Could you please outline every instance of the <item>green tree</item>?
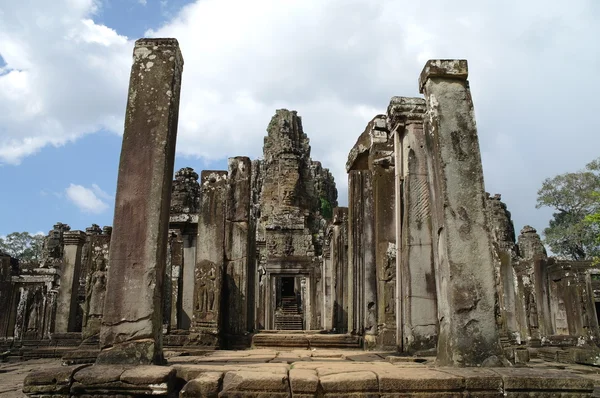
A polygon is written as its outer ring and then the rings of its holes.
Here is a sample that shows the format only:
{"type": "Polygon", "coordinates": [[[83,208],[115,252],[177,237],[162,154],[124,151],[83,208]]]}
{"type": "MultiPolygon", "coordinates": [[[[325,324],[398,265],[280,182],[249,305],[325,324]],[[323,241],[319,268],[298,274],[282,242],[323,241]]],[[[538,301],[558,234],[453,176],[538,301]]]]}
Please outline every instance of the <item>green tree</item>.
{"type": "Polygon", "coordinates": [[[14,232],[0,239],[0,250],[19,260],[24,263],[31,262],[39,262],[41,259],[42,250],[43,246],[44,236],[38,234],[32,235],[27,232],[14,232]]]}
{"type": "Polygon", "coordinates": [[[323,217],[327,220],[331,220],[333,217],[333,209],[331,204],[326,198],[322,197],[321,196],[320,201],[321,205],[320,212],[323,217]]]}
{"type": "Polygon", "coordinates": [[[600,244],[598,237],[600,223],[592,224],[590,217],[600,212],[600,159],[600,157],[586,165],[584,170],[562,174],[544,180],[541,188],[538,192],[536,208],[549,207],[556,210],[548,227],[544,230],[545,242],[557,256],[574,260],[585,260],[600,256],[600,244]]]}

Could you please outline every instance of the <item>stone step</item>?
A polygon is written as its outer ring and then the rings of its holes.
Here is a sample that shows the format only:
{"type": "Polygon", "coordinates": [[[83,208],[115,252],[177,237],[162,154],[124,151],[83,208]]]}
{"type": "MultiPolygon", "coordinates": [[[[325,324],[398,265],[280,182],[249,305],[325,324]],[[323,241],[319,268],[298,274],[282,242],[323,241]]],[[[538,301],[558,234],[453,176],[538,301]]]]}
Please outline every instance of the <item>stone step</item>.
{"type": "Polygon", "coordinates": [[[314,347],[325,348],[361,348],[361,341],[360,337],[347,334],[331,334],[309,333],[293,333],[266,331],[267,332],[254,334],[252,341],[253,347],[299,347],[310,348],[314,347]]]}

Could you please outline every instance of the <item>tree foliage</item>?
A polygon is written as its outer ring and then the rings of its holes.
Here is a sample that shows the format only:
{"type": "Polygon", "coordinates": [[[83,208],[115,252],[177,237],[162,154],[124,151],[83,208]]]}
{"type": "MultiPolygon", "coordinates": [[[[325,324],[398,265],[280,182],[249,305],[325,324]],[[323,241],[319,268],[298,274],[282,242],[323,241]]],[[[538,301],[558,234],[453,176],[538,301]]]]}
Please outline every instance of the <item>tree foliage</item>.
{"type": "Polygon", "coordinates": [[[27,232],[14,232],[3,238],[0,236],[0,251],[4,252],[24,263],[33,262],[39,262],[41,258],[44,239],[44,235],[32,235],[27,232]]]}
{"type": "Polygon", "coordinates": [[[584,170],[562,174],[546,179],[538,193],[536,208],[549,207],[556,210],[548,227],[544,230],[545,242],[557,256],[574,260],[592,259],[600,255],[600,244],[598,240],[600,223],[593,223],[591,217],[600,213],[600,157],[586,165],[584,170]]]}
{"type": "Polygon", "coordinates": [[[327,220],[331,220],[333,217],[333,209],[331,204],[326,198],[322,197],[320,199],[321,206],[320,210],[320,214],[327,220]]]}

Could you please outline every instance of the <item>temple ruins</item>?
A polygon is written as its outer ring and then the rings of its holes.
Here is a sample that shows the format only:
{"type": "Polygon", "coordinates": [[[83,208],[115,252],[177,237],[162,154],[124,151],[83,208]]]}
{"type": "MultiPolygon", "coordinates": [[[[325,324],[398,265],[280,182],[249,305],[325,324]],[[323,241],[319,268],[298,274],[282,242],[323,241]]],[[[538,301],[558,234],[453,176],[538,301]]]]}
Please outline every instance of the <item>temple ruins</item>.
{"type": "MultiPolygon", "coordinates": [[[[254,347],[337,348],[394,352],[399,357],[436,357],[437,367],[496,367],[525,366],[531,356],[562,362],[599,365],[600,269],[588,263],[549,259],[537,231],[529,226],[522,229],[517,239],[511,217],[500,196],[486,194],[466,60],[431,60],[425,66],[418,82],[423,98],[393,97],[386,112],[371,119],[348,155],[348,207],[338,207],[338,193],[332,174],[311,156],[309,140],[297,111],[277,110],[267,126],[262,158],[230,157],[227,170],[173,169],[183,59],[175,39],[141,39],[135,43],[113,225],[76,231],[58,222],[47,235],[40,264],[24,264],[0,253],[0,353],[16,358],[63,357],[68,384],[39,374],[26,380],[24,391],[33,396],[62,396],[169,395],[182,389],[174,380],[187,382],[181,396],[206,396],[201,388],[227,389],[228,377],[250,377],[238,369],[214,374],[157,366],[172,362],[163,354],[195,356],[216,349],[243,349],[254,347]],[[127,366],[111,377],[115,365],[127,366]],[[102,377],[114,384],[100,384],[102,377]]],[[[522,391],[551,389],[585,397],[590,387],[566,378],[562,385],[523,384],[522,391]]],[[[290,396],[298,371],[286,370],[293,386],[266,396],[290,396]]],[[[467,372],[454,375],[464,381],[453,392],[470,392],[467,372]]],[[[505,390],[518,374],[497,371],[505,390]]],[[[384,391],[382,375],[375,390],[384,391]]],[[[233,391],[230,396],[256,396],[233,391]]],[[[320,374],[316,383],[327,389],[320,374]]]]}

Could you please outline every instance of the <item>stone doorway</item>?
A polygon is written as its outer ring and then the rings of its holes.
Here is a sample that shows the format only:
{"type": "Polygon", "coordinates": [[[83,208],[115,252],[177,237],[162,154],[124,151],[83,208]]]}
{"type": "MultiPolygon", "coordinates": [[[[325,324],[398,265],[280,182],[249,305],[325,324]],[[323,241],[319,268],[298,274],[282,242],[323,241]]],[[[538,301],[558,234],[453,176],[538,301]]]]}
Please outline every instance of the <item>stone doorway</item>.
{"type": "Polygon", "coordinates": [[[304,330],[304,312],[305,282],[303,277],[299,276],[275,276],[275,288],[274,325],[276,330],[304,330]]]}

